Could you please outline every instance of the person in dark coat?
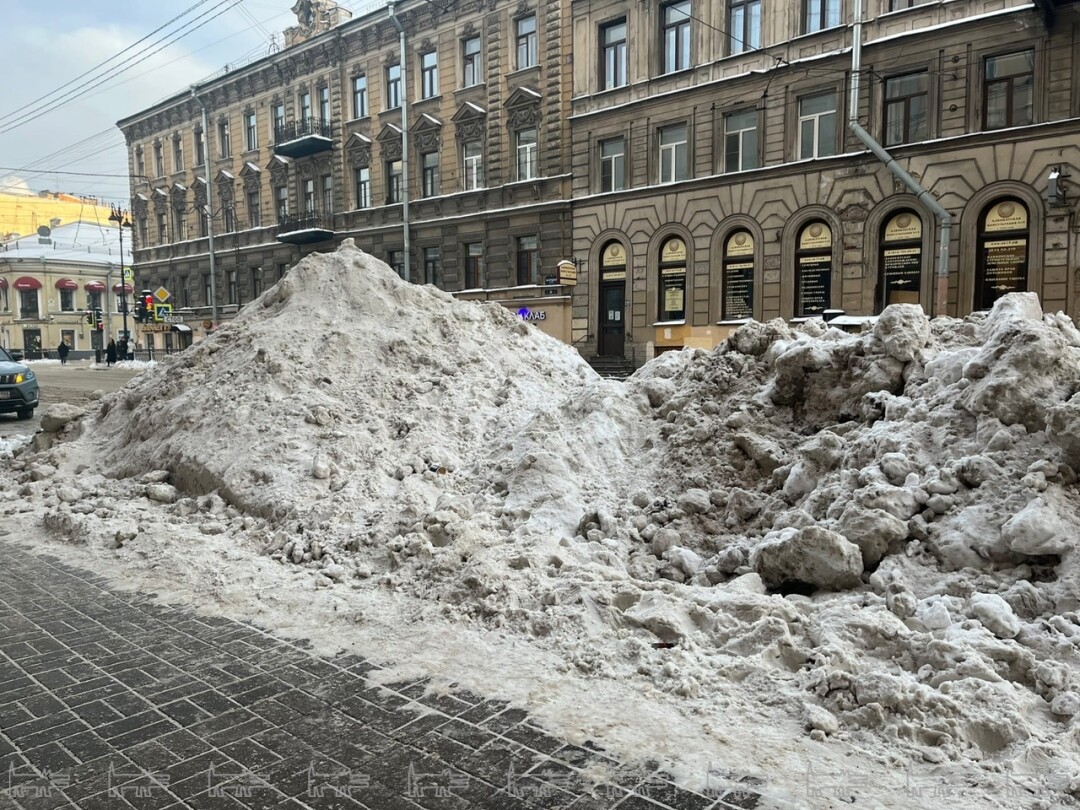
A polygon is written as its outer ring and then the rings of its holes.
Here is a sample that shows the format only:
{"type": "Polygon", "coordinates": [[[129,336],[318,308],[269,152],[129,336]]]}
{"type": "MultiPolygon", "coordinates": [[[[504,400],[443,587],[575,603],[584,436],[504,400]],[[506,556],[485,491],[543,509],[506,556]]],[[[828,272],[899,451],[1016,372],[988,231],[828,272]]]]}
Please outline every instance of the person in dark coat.
{"type": "Polygon", "coordinates": [[[107,365],[110,366],[117,362],[117,347],[114,339],[110,339],[109,344],[108,342],[106,353],[107,365]]]}
{"type": "Polygon", "coordinates": [[[118,343],[118,356],[120,360],[129,360],[128,347],[128,340],[123,336],[118,343]]]}
{"type": "Polygon", "coordinates": [[[66,342],[61,341],[57,348],[57,352],[62,365],[66,365],[66,361],[69,353],[69,348],[66,342]]]}

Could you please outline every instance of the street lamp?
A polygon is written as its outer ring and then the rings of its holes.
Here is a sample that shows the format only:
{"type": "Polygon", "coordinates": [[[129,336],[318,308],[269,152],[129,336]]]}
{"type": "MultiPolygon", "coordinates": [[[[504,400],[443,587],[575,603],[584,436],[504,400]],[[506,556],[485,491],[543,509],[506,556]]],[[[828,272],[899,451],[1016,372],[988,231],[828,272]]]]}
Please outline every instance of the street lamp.
{"type": "Polygon", "coordinates": [[[127,360],[127,354],[130,347],[130,340],[127,320],[128,312],[127,289],[127,282],[124,271],[123,242],[123,234],[124,228],[132,228],[132,224],[126,212],[114,204],[109,219],[117,223],[119,232],[120,250],[121,285],[121,311],[123,319],[123,326],[125,355],[122,359],[127,360]]]}

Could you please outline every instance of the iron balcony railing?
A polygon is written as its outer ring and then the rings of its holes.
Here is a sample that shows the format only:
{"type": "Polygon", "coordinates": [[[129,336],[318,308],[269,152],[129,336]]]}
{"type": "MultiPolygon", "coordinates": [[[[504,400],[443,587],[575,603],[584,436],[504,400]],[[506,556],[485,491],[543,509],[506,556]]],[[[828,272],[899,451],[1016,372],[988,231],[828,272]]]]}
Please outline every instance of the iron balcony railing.
{"type": "Polygon", "coordinates": [[[309,209],[295,214],[280,214],[278,222],[278,235],[293,233],[301,231],[325,231],[334,232],[333,213],[326,213],[317,209],[309,209]]]}
{"type": "Polygon", "coordinates": [[[308,137],[323,137],[328,139],[332,138],[332,131],[333,127],[331,121],[315,118],[305,118],[295,121],[282,123],[275,126],[275,144],[282,144],[308,137]]]}

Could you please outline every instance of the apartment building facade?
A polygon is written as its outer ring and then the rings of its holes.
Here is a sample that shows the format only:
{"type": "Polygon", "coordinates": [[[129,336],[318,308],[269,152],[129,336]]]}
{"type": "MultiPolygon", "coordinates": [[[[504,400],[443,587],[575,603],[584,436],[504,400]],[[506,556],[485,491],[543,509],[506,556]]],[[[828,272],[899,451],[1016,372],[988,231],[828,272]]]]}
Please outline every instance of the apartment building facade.
{"type": "Polygon", "coordinates": [[[853,0],[678,0],[644,3],[633,0],[576,0],[572,5],[573,86],[571,107],[574,255],[583,261],[574,295],[573,339],[586,356],[623,356],[637,364],[667,349],[714,345],[747,319],[870,316],[892,302],[920,303],[927,312],[959,316],[989,308],[998,296],[1014,290],[1035,290],[1046,308],[1077,316],[1075,207],[1080,179],[1080,86],[1077,82],[1077,16],[1070,4],[1034,6],[1019,0],[965,0],[919,4],[913,0],[863,0],[861,66],[852,85],[853,0]],[[916,195],[847,126],[853,85],[857,121],[929,195],[916,195]],[[940,265],[942,224],[928,201],[936,201],[950,216],[945,264],[940,265]]]}
{"type": "MultiPolygon", "coordinates": [[[[542,328],[569,340],[570,289],[556,284],[557,264],[571,254],[569,132],[565,114],[570,77],[561,57],[568,18],[561,3],[487,1],[456,4],[405,2],[355,18],[326,0],[302,0],[295,5],[299,25],[287,30],[285,50],[228,72],[119,122],[129,147],[137,288],[167,288],[176,312],[185,313],[197,339],[259,295],[308,252],[331,250],[347,236],[415,282],[430,283],[469,299],[494,300],[524,312],[542,328]]],[[[140,342],[157,346],[163,338],[150,329],[140,342]]]]}

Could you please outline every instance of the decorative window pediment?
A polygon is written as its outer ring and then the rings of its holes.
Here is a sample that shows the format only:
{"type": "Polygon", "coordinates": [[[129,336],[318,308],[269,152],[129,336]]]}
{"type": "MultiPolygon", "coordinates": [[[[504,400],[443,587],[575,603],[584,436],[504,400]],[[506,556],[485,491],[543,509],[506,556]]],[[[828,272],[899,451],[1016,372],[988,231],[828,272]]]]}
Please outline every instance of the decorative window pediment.
{"type": "Polygon", "coordinates": [[[511,92],[504,105],[507,110],[508,123],[512,129],[537,125],[540,120],[540,104],[541,97],[540,93],[527,87],[519,87],[511,92]]]}
{"type": "Polygon", "coordinates": [[[279,155],[274,155],[270,160],[266,168],[270,173],[272,182],[276,185],[283,185],[287,180],[289,169],[291,162],[289,159],[279,155]]]}
{"type": "Polygon", "coordinates": [[[415,134],[415,142],[418,149],[423,152],[430,151],[438,149],[441,141],[442,122],[436,118],[425,113],[420,115],[412,127],[415,134]]]}
{"type": "Polygon", "coordinates": [[[379,142],[382,153],[388,159],[396,159],[401,157],[402,153],[402,130],[395,125],[387,123],[383,128],[377,138],[379,142]]]}
{"type": "Polygon", "coordinates": [[[242,180],[245,191],[250,191],[258,189],[261,184],[261,178],[262,170],[255,164],[251,162],[246,162],[240,172],[240,176],[242,180]]]}
{"type": "Polygon", "coordinates": [[[366,136],[360,133],[353,133],[346,143],[345,148],[349,163],[356,168],[370,167],[372,140],[366,136]]]}
{"type": "Polygon", "coordinates": [[[462,140],[479,140],[483,138],[485,133],[487,112],[483,107],[471,102],[465,102],[459,108],[451,120],[455,124],[458,138],[462,140]]]}
{"type": "Polygon", "coordinates": [[[172,207],[177,210],[182,211],[186,210],[187,206],[187,196],[188,188],[181,183],[175,183],[172,187],[169,194],[172,207]]]}

